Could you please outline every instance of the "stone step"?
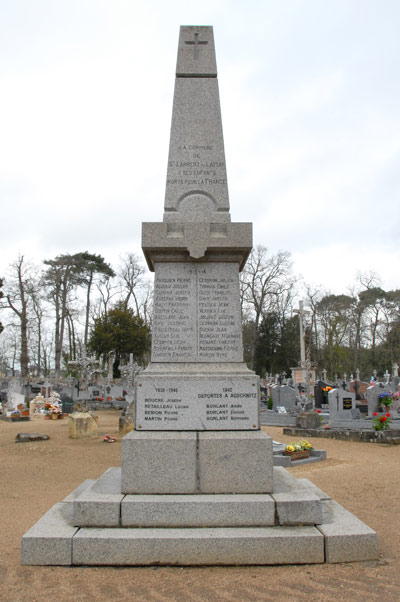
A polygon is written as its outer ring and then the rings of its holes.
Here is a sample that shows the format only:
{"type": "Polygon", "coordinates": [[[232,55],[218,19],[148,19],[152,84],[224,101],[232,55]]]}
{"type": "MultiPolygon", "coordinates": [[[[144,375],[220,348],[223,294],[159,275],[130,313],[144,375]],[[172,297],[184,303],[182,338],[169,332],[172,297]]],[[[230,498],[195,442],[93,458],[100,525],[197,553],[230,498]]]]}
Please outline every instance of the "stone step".
{"type": "Polygon", "coordinates": [[[78,526],[83,526],[116,527],[120,525],[121,505],[124,496],[121,492],[121,468],[117,467],[111,467],[97,480],[83,490],[73,501],[73,525],[78,526]]]}
{"type": "Polygon", "coordinates": [[[127,495],[123,500],[121,506],[121,524],[125,527],[222,527],[271,526],[275,525],[275,502],[269,494],[201,494],[199,495],[127,495]]]}
{"type": "Polygon", "coordinates": [[[369,527],[355,516],[333,500],[324,500],[322,504],[323,512],[322,524],[317,526],[320,532],[324,535],[325,541],[325,557],[327,563],[332,563],[362,561],[374,560],[379,557],[379,552],[377,538],[375,531],[369,527]]]}
{"type": "Polygon", "coordinates": [[[185,495],[157,494],[121,495],[121,468],[114,467],[109,469],[96,481],[89,481],[85,487],[79,488],[63,501],[71,500],[73,504],[73,525],[84,527],[200,527],[272,526],[278,522],[281,526],[306,525],[320,524],[322,519],[320,497],[310,483],[296,478],[283,468],[274,467],[274,494],[189,494],[185,495]]]}
{"type": "Polygon", "coordinates": [[[61,502],[56,504],[44,515],[24,535],[22,539],[21,556],[21,563],[24,565],[63,565],[70,566],[72,563],[72,539],[74,535],[79,529],[71,525],[72,521],[72,502],[61,502]]]}
{"type": "Polygon", "coordinates": [[[150,529],[95,529],[85,528],[80,530],[73,539],[72,564],[79,565],[228,565],[286,564],[324,563],[324,537],[315,527],[277,527],[251,528],[150,529]]]}
{"type": "Polygon", "coordinates": [[[315,486],[311,487],[307,479],[298,479],[299,489],[306,492],[313,488],[315,496],[322,499],[322,520],[317,527],[306,526],[286,527],[190,528],[79,528],[72,526],[72,515],[75,495],[92,484],[88,480],[67,497],[65,502],[59,503],[52,507],[22,538],[22,565],[99,565],[194,564],[295,564],[321,562],[333,563],[372,560],[379,558],[376,533],[356,517],[332,500],[315,486]]]}
{"type": "Polygon", "coordinates": [[[322,506],[320,498],[306,483],[300,482],[283,467],[274,467],[274,490],[271,496],[274,500],[276,504],[276,512],[279,525],[314,525],[322,523],[322,506]]]}

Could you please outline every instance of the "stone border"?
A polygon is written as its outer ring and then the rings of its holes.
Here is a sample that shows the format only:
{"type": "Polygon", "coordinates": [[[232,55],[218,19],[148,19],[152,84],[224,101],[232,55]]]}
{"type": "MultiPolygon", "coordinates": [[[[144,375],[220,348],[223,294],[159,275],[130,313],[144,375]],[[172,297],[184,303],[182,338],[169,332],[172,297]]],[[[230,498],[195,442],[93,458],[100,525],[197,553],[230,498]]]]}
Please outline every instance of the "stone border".
{"type": "Polygon", "coordinates": [[[283,428],[283,434],[292,436],[305,437],[316,437],[349,441],[377,443],[383,443],[396,445],[400,444],[400,433],[397,431],[378,431],[366,430],[332,429],[308,429],[293,427],[283,428]]]}

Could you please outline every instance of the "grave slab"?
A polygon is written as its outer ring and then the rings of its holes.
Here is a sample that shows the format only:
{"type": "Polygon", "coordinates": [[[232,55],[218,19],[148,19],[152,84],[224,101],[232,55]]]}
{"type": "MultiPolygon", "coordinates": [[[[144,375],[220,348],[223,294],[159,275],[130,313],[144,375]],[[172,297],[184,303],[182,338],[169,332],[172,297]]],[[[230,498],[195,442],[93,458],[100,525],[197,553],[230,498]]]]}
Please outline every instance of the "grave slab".
{"type": "Polygon", "coordinates": [[[250,528],[170,529],[147,528],[137,529],[81,529],[73,539],[73,565],[182,565],[208,565],[307,564],[324,562],[324,540],[322,534],[314,527],[275,527],[250,528]]]}

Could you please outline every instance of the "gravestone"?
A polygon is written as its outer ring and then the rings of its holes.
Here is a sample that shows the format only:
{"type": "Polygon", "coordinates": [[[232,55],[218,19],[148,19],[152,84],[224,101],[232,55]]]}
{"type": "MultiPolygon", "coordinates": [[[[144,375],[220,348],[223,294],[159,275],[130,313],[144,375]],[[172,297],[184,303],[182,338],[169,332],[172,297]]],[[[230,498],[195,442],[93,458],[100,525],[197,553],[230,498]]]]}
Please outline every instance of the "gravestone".
{"type": "Polygon", "coordinates": [[[296,391],[292,387],[285,385],[274,385],[271,389],[272,398],[273,404],[273,410],[277,411],[277,407],[284,407],[288,411],[296,409],[296,391]]]}
{"type": "Polygon", "coordinates": [[[74,402],[73,398],[65,394],[61,394],[62,410],[63,414],[70,414],[73,412],[74,408],[74,402]]]}
{"type": "MultiPolygon", "coordinates": [[[[386,393],[392,398],[392,393],[390,385],[386,383],[378,382],[367,388],[366,396],[368,403],[368,416],[372,416],[374,412],[384,411],[379,408],[379,396],[386,393]]],[[[393,403],[389,410],[393,418],[398,418],[398,401],[393,403]]]]}
{"type": "Polygon", "coordinates": [[[349,385],[349,389],[350,391],[355,393],[356,395],[356,400],[365,400],[366,398],[366,393],[367,389],[370,385],[370,383],[363,381],[356,380],[352,380],[349,385]]]}
{"type": "Polygon", "coordinates": [[[329,413],[330,419],[352,419],[352,414],[351,410],[356,410],[355,398],[355,394],[350,392],[345,391],[340,388],[330,390],[328,393],[329,413]]]}
{"type": "Polygon", "coordinates": [[[328,405],[328,392],[323,390],[329,387],[333,388],[333,384],[327,382],[322,380],[318,380],[314,386],[314,402],[316,408],[322,408],[328,405]]]}
{"type": "Polygon", "coordinates": [[[341,388],[335,388],[328,392],[329,412],[329,427],[352,428],[361,428],[365,424],[361,420],[361,413],[356,407],[355,393],[346,391],[341,388]]]}

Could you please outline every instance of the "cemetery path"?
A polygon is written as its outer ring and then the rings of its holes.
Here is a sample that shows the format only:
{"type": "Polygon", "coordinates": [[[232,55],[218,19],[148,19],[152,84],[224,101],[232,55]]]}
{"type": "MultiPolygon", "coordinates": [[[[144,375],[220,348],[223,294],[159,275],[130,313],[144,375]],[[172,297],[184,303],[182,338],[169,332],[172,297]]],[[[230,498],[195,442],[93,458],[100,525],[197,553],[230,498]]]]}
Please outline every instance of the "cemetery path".
{"type": "MultiPolygon", "coordinates": [[[[99,433],[117,436],[117,444],[104,444],[100,436],[93,440],[70,440],[67,435],[67,420],[45,421],[39,418],[27,423],[7,423],[0,420],[0,450],[2,462],[0,496],[1,509],[0,582],[0,600],[10,602],[37,602],[44,600],[51,602],[87,602],[98,599],[148,601],[194,602],[245,601],[336,601],[340,596],[343,600],[399,602],[400,597],[400,447],[310,438],[315,448],[327,449],[328,461],[319,463],[296,466],[289,469],[295,476],[308,478],[363,521],[377,531],[381,555],[379,562],[271,567],[177,567],[143,568],[33,567],[20,565],[21,537],[53,504],[60,501],[85,479],[99,477],[109,466],[120,466],[120,438],[118,434],[118,410],[99,411],[99,433]],[[15,437],[18,432],[44,432],[52,438],[48,441],[15,444],[15,437]]],[[[279,427],[262,427],[275,441],[290,442],[279,427]]]]}

